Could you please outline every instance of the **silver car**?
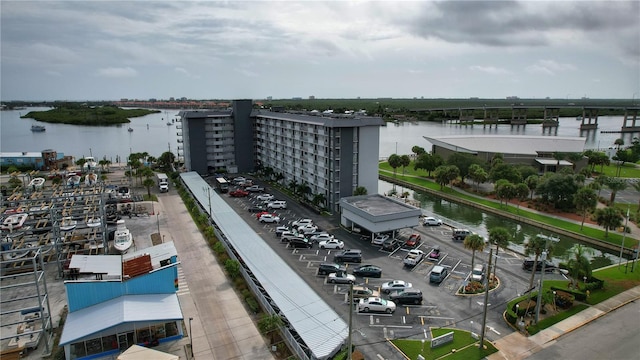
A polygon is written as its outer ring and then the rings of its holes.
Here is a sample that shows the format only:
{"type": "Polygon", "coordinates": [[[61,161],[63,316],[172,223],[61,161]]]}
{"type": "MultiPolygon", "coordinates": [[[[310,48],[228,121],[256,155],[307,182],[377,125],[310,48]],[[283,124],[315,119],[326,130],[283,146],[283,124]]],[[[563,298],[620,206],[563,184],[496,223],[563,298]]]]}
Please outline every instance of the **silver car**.
{"type": "Polygon", "coordinates": [[[384,312],[390,314],[394,312],[396,308],[396,304],[391,300],[387,300],[377,297],[370,297],[365,299],[361,299],[358,304],[358,312],[384,312]]]}
{"type": "Polygon", "coordinates": [[[336,273],[332,273],[328,275],[327,281],[330,283],[336,283],[349,284],[354,283],[356,279],[354,275],[349,274],[345,272],[340,272],[336,273]]]}

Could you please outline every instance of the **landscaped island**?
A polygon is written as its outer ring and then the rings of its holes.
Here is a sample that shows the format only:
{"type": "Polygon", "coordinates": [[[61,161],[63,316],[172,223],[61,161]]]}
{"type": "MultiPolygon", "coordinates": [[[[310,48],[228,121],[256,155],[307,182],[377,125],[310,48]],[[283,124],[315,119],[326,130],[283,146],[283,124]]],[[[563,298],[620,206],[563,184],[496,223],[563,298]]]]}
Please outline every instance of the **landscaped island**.
{"type": "Polygon", "coordinates": [[[31,111],[20,118],[31,118],[39,121],[51,123],[60,123],[77,125],[98,126],[113,125],[126,123],[130,123],[129,118],[138,117],[160,112],[159,110],[137,109],[123,109],[113,106],[89,106],[77,104],[67,104],[45,111],[31,111]]]}

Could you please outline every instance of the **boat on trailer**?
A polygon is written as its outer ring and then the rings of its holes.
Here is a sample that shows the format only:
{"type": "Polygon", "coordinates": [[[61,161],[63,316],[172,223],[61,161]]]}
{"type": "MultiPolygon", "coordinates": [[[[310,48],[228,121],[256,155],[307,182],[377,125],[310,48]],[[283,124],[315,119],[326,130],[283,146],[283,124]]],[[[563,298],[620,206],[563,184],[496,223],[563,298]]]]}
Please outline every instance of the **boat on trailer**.
{"type": "Polygon", "coordinates": [[[122,253],[129,249],[133,243],[133,239],[131,234],[129,230],[126,226],[124,220],[117,220],[117,227],[114,234],[114,243],[113,245],[115,249],[122,253]]]}

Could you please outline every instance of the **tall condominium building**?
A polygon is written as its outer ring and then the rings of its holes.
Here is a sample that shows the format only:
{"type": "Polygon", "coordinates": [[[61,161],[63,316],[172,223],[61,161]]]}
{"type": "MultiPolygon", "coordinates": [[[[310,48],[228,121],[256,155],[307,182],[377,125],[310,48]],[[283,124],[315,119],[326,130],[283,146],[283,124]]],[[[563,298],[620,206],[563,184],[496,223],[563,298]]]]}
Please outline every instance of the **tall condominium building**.
{"type": "Polygon", "coordinates": [[[183,156],[187,170],[194,171],[204,175],[223,168],[230,173],[246,173],[262,169],[284,185],[294,184],[306,184],[307,196],[310,200],[317,196],[323,197],[327,209],[337,210],[341,197],[351,196],[356,187],[363,186],[369,194],[377,193],[379,146],[379,129],[384,123],[381,118],[364,116],[340,116],[333,113],[331,117],[268,111],[253,109],[251,100],[235,100],[231,110],[219,111],[185,111],[181,113],[183,147],[179,147],[179,156],[183,156]]]}

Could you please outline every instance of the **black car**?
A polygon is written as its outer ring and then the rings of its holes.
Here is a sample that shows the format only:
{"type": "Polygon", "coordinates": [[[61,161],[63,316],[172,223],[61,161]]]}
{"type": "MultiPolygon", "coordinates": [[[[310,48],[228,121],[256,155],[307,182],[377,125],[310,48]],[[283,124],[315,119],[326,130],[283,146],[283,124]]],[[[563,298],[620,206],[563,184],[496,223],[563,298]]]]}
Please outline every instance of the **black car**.
{"type": "Polygon", "coordinates": [[[334,261],[339,262],[345,262],[358,263],[362,262],[362,255],[361,250],[357,249],[350,249],[348,250],[343,250],[342,252],[338,253],[334,256],[334,261]]]}
{"type": "Polygon", "coordinates": [[[321,263],[318,268],[317,274],[320,275],[327,275],[331,273],[334,273],[346,271],[345,267],[335,263],[321,263]]]}
{"type": "Polygon", "coordinates": [[[402,244],[399,239],[394,238],[390,238],[386,240],[385,240],[382,245],[382,249],[388,251],[393,251],[397,248],[401,246],[402,244]]]}
{"type": "Polygon", "coordinates": [[[303,237],[295,237],[289,239],[289,246],[293,248],[309,248],[313,247],[313,242],[303,237]]]}
{"type": "Polygon", "coordinates": [[[249,207],[248,210],[251,213],[257,213],[265,211],[267,211],[266,207],[261,205],[259,205],[257,206],[249,207]]]}
{"type": "Polygon", "coordinates": [[[379,267],[374,265],[368,264],[366,265],[362,265],[353,270],[353,274],[357,276],[366,277],[370,277],[381,278],[382,274],[382,269],[379,267]]]}
{"type": "Polygon", "coordinates": [[[398,293],[394,293],[389,296],[391,300],[398,305],[407,304],[421,304],[423,300],[423,295],[421,290],[417,289],[407,289],[398,293]]]}
{"type": "MultiPolygon", "coordinates": [[[[552,272],[556,270],[557,268],[554,264],[548,261],[538,260],[537,264],[536,265],[536,271],[542,271],[543,261],[545,264],[545,272],[552,272]]],[[[534,264],[534,260],[524,260],[523,262],[522,269],[528,271],[532,271],[534,264]]]]}

